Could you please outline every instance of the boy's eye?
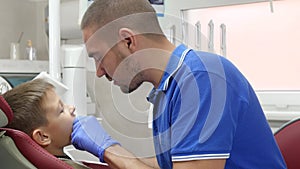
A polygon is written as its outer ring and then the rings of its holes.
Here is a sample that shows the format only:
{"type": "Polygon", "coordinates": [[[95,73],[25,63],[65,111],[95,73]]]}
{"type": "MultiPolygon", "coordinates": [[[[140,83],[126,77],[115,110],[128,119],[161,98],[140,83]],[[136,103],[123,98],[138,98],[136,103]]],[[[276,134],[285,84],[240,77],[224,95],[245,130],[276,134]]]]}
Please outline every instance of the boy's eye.
{"type": "Polygon", "coordinates": [[[64,108],[65,108],[63,104],[60,104],[60,113],[63,113],[64,112],[64,108]]]}

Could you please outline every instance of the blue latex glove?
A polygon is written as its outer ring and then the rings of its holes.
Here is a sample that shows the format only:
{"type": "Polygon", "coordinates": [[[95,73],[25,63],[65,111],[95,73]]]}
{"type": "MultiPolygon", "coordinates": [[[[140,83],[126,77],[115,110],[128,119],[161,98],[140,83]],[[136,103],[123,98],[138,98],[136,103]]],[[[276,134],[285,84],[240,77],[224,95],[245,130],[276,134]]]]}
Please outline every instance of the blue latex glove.
{"type": "Polygon", "coordinates": [[[99,158],[101,162],[104,162],[104,153],[105,149],[115,144],[119,144],[119,143],[111,138],[102,127],[96,118],[92,116],[83,116],[79,117],[76,117],[73,123],[73,131],[71,135],[71,141],[74,146],[78,149],[87,151],[91,153],[99,158]]]}

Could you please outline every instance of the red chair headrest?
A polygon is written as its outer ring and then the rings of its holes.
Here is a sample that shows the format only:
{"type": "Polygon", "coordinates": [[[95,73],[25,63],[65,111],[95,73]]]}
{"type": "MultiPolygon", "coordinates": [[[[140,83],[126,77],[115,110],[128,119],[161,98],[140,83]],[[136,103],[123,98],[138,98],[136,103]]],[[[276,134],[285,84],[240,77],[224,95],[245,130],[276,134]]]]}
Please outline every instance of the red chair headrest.
{"type": "Polygon", "coordinates": [[[68,169],[72,169],[74,168],[70,166],[57,158],[45,150],[45,149],[41,147],[35,142],[26,134],[21,131],[8,128],[0,128],[0,131],[5,131],[5,134],[13,139],[16,146],[23,156],[35,166],[38,168],[56,169],[59,168],[68,169]]]}
{"type": "Polygon", "coordinates": [[[0,127],[4,127],[5,126],[12,121],[13,117],[13,113],[12,110],[9,105],[4,98],[0,95],[0,127]]]}

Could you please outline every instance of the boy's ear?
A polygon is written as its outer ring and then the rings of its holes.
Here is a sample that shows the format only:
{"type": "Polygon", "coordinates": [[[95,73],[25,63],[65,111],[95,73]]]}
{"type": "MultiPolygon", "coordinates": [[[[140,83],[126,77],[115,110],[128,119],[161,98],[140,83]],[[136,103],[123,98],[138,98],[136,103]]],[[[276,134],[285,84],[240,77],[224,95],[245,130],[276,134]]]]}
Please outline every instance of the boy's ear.
{"type": "Polygon", "coordinates": [[[32,134],[32,136],[33,140],[39,144],[40,146],[44,147],[48,146],[51,142],[50,135],[42,129],[40,128],[36,129],[35,129],[32,134]]]}

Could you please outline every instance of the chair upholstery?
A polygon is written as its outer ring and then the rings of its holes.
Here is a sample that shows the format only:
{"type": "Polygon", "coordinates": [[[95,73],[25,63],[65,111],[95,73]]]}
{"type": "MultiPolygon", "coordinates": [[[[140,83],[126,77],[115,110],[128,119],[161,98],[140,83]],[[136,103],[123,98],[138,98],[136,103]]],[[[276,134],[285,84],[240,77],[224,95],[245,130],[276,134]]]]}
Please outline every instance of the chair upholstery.
{"type": "Polygon", "coordinates": [[[277,131],[274,134],[275,138],[283,156],[286,163],[288,169],[300,169],[300,159],[299,161],[300,153],[300,118],[296,118],[285,124],[277,131]]]}
{"type": "Polygon", "coordinates": [[[10,169],[20,168],[25,169],[35,169],[36,167],[24,157],[20,152],[16,146],[13,140],[8,136],[4,135],[5,133],[5,131],[1,131],[1,128],[0,130],[0,154],[1,168],[10,169]]]}
{"type": "Polygon", "coordinates": [[[13,113],[10,107],[3,97],[1,95],[0,97],[0,127],[6,126],[9,122],[11,122],[13,118],[13,113]]]}
{"type": "Polygon", "coordinates": [[[1,131],[5,131],[5,135],[13,139],[14,143],[22,155],[32,164],[38,168],[54,168],[52,169],[62,168],[71,169],[72,167],[65,163],[60,160],[51,154],[41,147],[31,139],[28,135],[21,131],[7,128],[0,128],[1,131]]]}

